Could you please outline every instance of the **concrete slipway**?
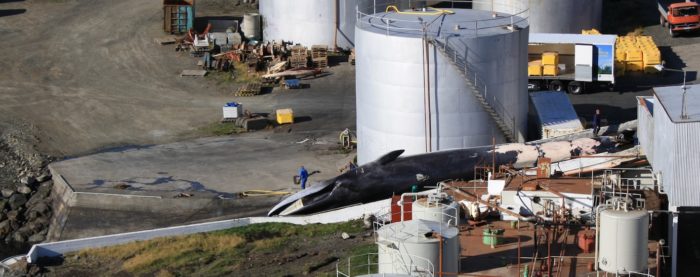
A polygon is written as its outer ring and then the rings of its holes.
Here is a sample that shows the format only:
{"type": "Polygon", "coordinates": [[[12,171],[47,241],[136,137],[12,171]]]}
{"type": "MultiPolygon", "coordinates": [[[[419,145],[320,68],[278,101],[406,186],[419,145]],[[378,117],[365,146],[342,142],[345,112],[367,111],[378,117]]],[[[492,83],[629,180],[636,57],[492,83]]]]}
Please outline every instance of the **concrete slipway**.
{"type": "Polygon", "coordinates": [[[319,138],[308,138],[298,133],[282,134],[268,131],[229,137],[207,138],[193,141],[126,149],[120,149],[62,161],[49,165],[54,177],[54,195],[58,196],[54,205],[55,214],[49,236],[51,240],[70,239],[171,226],[191,222],[199,222],[213,218],[235,218],[265,214],[270,207],[280,200],[281,196],[255,197],[240,198],[239,193],[250,190],[294,191],[299,188],[291,181],[299,166],[303,165],[311,172],[317,170],[321,172],[311,176],[310,180],[321,180],[337,175],[339,167],[347,163],[354,156],[338,151],[337,139],[329,137],[319,138]],[[191,197],[176,197],[182,193],[191,197]]]}

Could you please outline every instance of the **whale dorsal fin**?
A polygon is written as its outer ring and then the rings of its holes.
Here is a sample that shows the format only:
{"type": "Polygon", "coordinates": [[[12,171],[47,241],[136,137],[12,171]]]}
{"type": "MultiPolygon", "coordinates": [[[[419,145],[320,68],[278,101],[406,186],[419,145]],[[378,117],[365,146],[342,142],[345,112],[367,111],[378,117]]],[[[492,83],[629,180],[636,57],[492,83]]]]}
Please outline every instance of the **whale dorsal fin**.
{"type": "Polygon", "coordinates": [[[385,165],[397,159],[401,154],[405,152],[405,150],[394,150],[396,151],[392,151],[380,157],[377,161],[380,165],[385,165]]]}

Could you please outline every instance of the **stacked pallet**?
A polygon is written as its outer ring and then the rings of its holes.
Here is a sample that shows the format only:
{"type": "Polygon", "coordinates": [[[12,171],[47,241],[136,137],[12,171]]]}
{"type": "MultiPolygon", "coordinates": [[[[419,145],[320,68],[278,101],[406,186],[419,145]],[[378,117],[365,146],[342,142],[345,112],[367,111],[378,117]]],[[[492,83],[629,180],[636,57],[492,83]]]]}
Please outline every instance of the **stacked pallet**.
{"type": "Polygon", "coordinates": [[[260,83],[249,83],[239,88],[235,94],[234,92],[234,96],[246,97],[249,96],[255,96],[260,94],[262,86],[260,83]]]}
{"type": "Polygon", "coordinates": [[[559,62],[559,53],[557,52],[544,52],[542,55],[542,75],[547,76],[555,76],[559,75],[559,70],[558,66],[559,62]]]}
{"type": "Polygon", "coordinates": [[[294,68],[303,68],[307,67],[308,63],[308,51],[306,47],[300,45],[296,45],[292,47],[291,51],[291,55],[288,60],[291,67],[294,68]]]}
{"type": "Polygon", "coordinates": [[[315,68],[324,68],[328,67],[328,46],[326,45],[314,45],[311,49],[311,56],[313,64],[315,68]]]}
{"type": "Polygon", "coordinates": [[[661,64],[661,56],[658,48],[650,36],[623,36],[618,38],[616,43],[615,60],[618,76],[626,72],[638,72],[653,73],[657,72],[655,66],[661,64]]]}

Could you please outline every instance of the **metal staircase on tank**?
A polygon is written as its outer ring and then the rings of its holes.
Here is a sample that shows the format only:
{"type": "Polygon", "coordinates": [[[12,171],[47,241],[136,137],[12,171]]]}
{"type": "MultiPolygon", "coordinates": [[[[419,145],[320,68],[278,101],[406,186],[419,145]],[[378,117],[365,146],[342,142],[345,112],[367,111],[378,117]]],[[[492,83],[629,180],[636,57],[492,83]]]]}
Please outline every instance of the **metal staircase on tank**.
{"type": "Polygon", "coordinates": [[[444,43],[436,39],[428,39],[429,43],[435,46],[435,49],[442,53],[445,57],[458,71],[464,78],[472,93],[484,109],[491,117],[508,142],[517,142],[517,138],[515,124],[515,117],[511,116],[501,103],[497,100],[495,95],[489,97],[485,82],[479,79],[476,72],[466,58],[461,55],[446,43],[444,43]],[[477,84],[484,84],[482,87],[477,84]]]}

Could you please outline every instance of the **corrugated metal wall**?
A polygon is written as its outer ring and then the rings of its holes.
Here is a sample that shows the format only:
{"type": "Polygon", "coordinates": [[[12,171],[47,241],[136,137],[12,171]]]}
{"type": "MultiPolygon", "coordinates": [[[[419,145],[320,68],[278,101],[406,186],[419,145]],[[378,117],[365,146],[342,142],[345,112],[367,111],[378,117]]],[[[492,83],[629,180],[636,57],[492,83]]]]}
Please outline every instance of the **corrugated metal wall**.
{"type": "MultiPolygon", "coordinates": [[[[700,206],[700,177],[698,177],[698,169],[700,169],[700,122],[681,123],[677,124],[672,122],[662,105],[656,105],[656,111],[654,115],[654,141],[653,146],[655,154],[653,161],[654,171],[661,174],[661,179],[664,189],[668,194],[669,206],[700,206]]],[[[656,97],[655,102],[659,103],[656,97]]]]}
{"type": "Polygon", "coordinates": [[[653,145],[654,139],[654,119],[649,109],[650,108],[653,110],[653,106],[648,108],[649,103],[650,104],[654,105],[648,101],[653,101],[653,97],[638,97],[638,107],[637,109],[638,119],[637,136],[639,144],[642,148],[649,162],[654,166],[653,160],[654,158],[654,149],[653,145]]]}

